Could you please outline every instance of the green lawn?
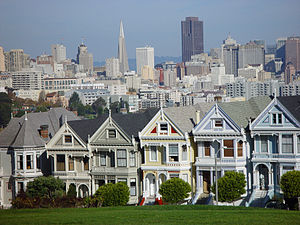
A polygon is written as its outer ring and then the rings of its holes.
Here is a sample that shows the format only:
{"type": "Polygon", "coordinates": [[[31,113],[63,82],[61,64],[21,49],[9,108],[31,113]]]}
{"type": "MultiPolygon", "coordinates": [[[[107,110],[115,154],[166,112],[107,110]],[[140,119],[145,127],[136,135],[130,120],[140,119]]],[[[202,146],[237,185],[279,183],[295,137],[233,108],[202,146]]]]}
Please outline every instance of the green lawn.
{"type": "Polygon", "coordinates": [[[293,211],[253,208],[214,206],[188,206],[148,206],[136,207],[132,206],[124,207],[100,208],[62,209],[37,209],[15,210],[0,210],[0,224],[294,224],[300,224],[300,211],[293,211]]]}

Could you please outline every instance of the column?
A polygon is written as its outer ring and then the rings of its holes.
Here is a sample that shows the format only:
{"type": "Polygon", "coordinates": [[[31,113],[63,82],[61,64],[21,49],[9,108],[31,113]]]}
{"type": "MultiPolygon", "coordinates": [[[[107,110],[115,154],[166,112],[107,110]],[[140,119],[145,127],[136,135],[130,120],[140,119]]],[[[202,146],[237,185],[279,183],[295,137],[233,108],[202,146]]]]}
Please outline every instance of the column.
{"type": "Polygon", "coordinates": [[[278,146],[279,144],[278,148],[279,152],[278,150],[279,154],[282,154],[282,134],[279,134],[278,137],[278,146]]]}
{"type": "Polygon", "coordinates": [[[293,134],[293,154],[296,155],[297,153],[297,135],[295,134],[293,134]]]}
{"type": "Polygon", "coordinates": [[[54,164],[53,162],[54,167],[53,172],[56,172],[57,166],[56,167],[57,159],[56,154],[53,155],[54,164]]]}
{"type": "Polygon", "coordinates": [[[36,157],[36,152],[33,152],[33,156],[32,154],[33,160],[33,165],[34,173],[38,172],[37,171],[36,157]]]}
{"type": "Polygon", "coordinates": [[[115,165],[115,169],[117,166],[117,150],[116,149],[112,150],[114,151],[115,165]]]}
{"type": "Polygon", "coordinates": [[[166,163],[170,162],[169,161],[169,146],[170,145],[166,144],[166,163]]]}
{"type": "Polygon", "coordinates": [[[159,191],[158,178],[159,177],[155,176],[155,180],[156,188],[155,193],[155,197],[157,197],[159,193],[157,192],[159,191]]]}
{"type": "Polygon", "coordinates": [[[145,194],[146,189],[145,191],[146,187],[146,178],[143,173],[144,178],[143,176],[143,197],[145,197],[146,193],[145,194]]]}
{"type": "MultiPolygon", "coordinates": [[[[200,172],[197,168],[196,170],[196,193],[199,192],[200,188],[200,172]]],[[[201,174],[202,176],[202,171],[201,174]]]]}
{"type": "Polygon", "coordinates": [[[235,139],[233,140],[234,154],[234,159],[238,158],[237,157],[237,140],[235,139]]]}
{"type": "Polygon", "coordinates": [[[214,182],[213,171],[211,167],[210,172],[210,180],[212,186],[214,182]]]}
{"type": "Polygon", "coordinates": [[[126,156],[127,168],[131,167],[130,166],[129,163],[130,165],[129,156],[129,151],[131,151],[131,149],[126,149],[126,156]]]}

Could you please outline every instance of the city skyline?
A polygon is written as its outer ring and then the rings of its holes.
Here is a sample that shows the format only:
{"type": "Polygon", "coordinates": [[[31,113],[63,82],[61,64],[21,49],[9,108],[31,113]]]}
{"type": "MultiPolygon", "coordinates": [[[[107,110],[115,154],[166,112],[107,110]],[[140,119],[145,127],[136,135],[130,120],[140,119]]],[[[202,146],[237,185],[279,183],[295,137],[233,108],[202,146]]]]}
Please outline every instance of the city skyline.
{"type": "Polygon", "coordinates": [[[211,3],[203,1],[193,1],[183,2],[178,0],[172,1],[162,1],[159,5],[155,2],[135,1],[137,0],[108,2],[100,1],[88,1],[82,4],[78,1],[66,2],[53,1],[42,3],[38,1],[33,0],[25,2],[15,1],[0,1],[0,18],[1,22],[0,29],[0,44],[6,52],[12,49],[22,49],[33,58],[45,52],[51,54],[51,44],[62,43],[67,47],[67,58],[76,58],[77,47],[83,37],[90,52],[94,55],[95,61],[102,61],[110,57],[117,57],[118,49],[119,24],[122,19],[126,36],[128,58],[134,58],[136,48],[148,45],[154,47],[157,56],[181,56],[181,48],[180,21],[189,16],[197,16],[204,24],[204,51],[208,52],[210,48],[219,47],[230,32],[233,38],[242,44],[254,39],[261,39],[266,40],[267,44],[274,44],[276,38],[297,35],[297,29],[300,25],[300,11],[299,2],[295,0],[289,0],[288,2],[272,1],[261,2],[257,1],[215,1],[211,3]],[[145,16],[145,8],[148,13],[153,11],[153,15],[145,16]],[[233,13],[228,13],[229,8],[233,13]]]}

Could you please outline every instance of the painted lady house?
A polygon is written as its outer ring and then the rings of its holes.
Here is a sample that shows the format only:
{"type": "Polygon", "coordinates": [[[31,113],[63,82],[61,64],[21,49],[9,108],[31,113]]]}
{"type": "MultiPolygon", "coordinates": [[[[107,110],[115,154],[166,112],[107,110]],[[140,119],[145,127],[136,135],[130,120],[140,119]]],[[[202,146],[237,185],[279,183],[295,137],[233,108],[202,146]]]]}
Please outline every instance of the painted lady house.
{"type": "Polygon", "coordinates": [[[245,174],[247,185],[247,192],[250,193],[251,189],[251,173],[250,150],[251,146],[249,138],[247,134],[248,124],[248,120],[251,118],[256,118],[271,100],[269,97],[257,97],[245,102],[236,102],[215,104],[210,110],[202,119],[193,130],[194,140],[197,144],[196,159],[195,163],[196,171],[196,193],[193,200],[193,204],[202,199],[206,202],[212,198],[210,187],[215,182],[216,174],[215,164],[217,163],[217,179],[224,175],[226,171],[237,171],[245,174]]]}
{"type": "MultiPolygon", "coordinates": [[[[142,163],[141,168],[143,176],[143,196],[146,205],[147,203],[152,204],[156,199],[160,199],[159,188],[162,183],[171,178],[178,177],[189,183],[190,183],[193,188],[194,181],[192,169],[194,160],[194,144],[191,138],[190,133],[196,122],[196,111],[195,107],[182,107],[178,108],[161,108],[148,124],[141,131],[139,135],[142,151],[142,163]]],[[[207,107],[202,106],[204,112],[207,107]]],[[[206,106],[208,104],[202,104],[206,106]]]]}
{"type": "Polygon", "coordinates": [[[295,170],[300,170],[300,96],[292,96],[288,97],[275,97],[272,101],[250,125],[250,130],[254,143],[252,154],[253,174],[253,192],[250,201],[250,205],[255,205],[256,199],[260,198],[263,204],[264,203],[276,194],[280,193],[280,177],[288,171],[295,170]]]}

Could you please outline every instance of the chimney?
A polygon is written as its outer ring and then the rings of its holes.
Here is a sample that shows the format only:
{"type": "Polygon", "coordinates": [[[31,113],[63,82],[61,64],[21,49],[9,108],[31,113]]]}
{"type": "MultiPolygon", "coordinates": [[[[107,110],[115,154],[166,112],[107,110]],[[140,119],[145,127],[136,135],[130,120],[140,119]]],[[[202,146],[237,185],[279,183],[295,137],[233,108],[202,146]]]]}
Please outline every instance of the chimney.
{"type": "Polygon", "coordinates": [[[48,125],[41,125],[40,128],[40,134],[42,138],[48,138],[48,125]]]}
{"type": "Polygon", "coordinates": [[[196,112],[196,123],[197,125],[200,121],[200,112],[198,109],[196,112]]]}

